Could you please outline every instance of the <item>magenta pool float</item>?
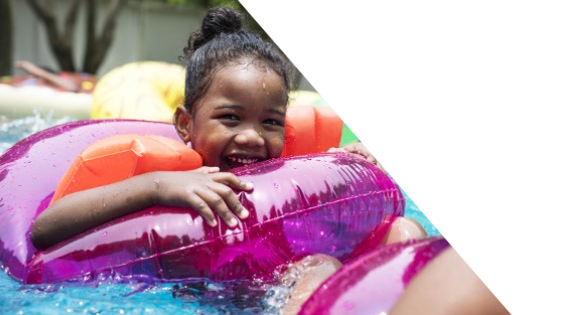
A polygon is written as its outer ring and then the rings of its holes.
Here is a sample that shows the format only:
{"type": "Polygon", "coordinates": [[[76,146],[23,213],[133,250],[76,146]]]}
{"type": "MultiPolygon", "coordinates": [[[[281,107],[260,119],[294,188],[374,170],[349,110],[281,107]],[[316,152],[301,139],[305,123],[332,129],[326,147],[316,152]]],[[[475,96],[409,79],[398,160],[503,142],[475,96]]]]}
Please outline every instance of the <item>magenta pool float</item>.
{"type": "Polygon", "coordinates": [[[427,264],[451,245],[441,236],[431,238],[415,240],[378,247],[356,258],[349,261],[340,269],[323,283],[303,305],[299,315],[320,315],[387,314],[398,300],[410,282],[427,264]]]}
{"type": "Polygon", "coordinates": [[[253,192],[239,192],[239,198],[251,213],[237,228],[229,228],[221,221],[216,228],[211,228],[193,210],[173,207],[155,207],[115,220],[42,251],[37,250],[30,241],[30,231],[35,218],[47,207],[61,178],[76,157],[89,145],[97,140],[117,134],[133,133],[164,136],[179,140],[172,125],[158,122],[123,120],[94,120],[69,123],[39,132],[17,143],[0,156],[0,218],[3,227],[0,231],[0,261],[7,274],[21,283],[32,284],[72,281],[87,282],[104,277],[124,281],[133,279],[145,281],[178,281],[194,278],[228,280],[268,276],[285,264],[309,254],[323,253],[350,262],[367,254],[358,249],[376,231],[380,231],[385,218],[404,215],[404,197],[392,178],[364,159],[347,154],[326,153],[276,159],[232,170],[241,178],[254,184],[253,192]]]}

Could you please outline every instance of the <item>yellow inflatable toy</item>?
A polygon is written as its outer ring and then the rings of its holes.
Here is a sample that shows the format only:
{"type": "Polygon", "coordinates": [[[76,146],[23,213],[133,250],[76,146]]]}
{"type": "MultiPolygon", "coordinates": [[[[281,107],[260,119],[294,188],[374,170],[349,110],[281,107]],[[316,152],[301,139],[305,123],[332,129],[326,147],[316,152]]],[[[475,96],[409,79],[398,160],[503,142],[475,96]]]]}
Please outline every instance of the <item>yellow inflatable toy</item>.
{"type": "Polygon", "coordinates": [[[176,108],[183,103],[185,78],[185,70],[181,65],[152,61],[130,63],[114,69],[106,74],[99,80],[93,93],[93,102],[90,117],[94,119],[107,119],[116,118],[150,120],[155,121],[171,122],[173,114],[176,108]]]}

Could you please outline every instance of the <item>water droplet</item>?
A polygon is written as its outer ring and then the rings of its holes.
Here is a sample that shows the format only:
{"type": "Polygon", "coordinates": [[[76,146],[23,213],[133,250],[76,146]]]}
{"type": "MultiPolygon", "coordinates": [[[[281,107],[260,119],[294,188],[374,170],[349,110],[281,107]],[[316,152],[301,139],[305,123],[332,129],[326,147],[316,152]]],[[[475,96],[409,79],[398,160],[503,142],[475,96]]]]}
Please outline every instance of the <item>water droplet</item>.
{"type": "Polygon", "coordinates": [[[355,306],[354,302],[350,301],[345,301],[343,304],[343,305],[346,310],[350,310],[354,308],[355,306]]]}

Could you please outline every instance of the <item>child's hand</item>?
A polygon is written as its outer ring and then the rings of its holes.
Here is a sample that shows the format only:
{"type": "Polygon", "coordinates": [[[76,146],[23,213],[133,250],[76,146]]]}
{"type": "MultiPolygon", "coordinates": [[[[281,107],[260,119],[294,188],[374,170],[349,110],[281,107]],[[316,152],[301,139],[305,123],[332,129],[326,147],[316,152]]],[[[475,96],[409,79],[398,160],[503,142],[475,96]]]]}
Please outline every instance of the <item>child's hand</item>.
{"type": "Polygon", "coordinates": [[[355,154],[363,157],[374,164],[378,167],[384,172],[387,173],[383,167],[375,158],[370,152],[360,141],[356,143],[348,144],[342,147],[338,148],[332,148],[327,151],[330,152],[343,152],[355,154]]]}
{"type": "Polygon", "coordinates": [[[219,167],[202,167],[196,170],[180,172],[158,172],[155,181],[157,195],[155,199],[154,203],[158,205],[171,206],[190,207],[196,210],[206,221],[211,226],[216,226],[217,222],[214,216],[215,211],[229,227],[235,227],[238,223],[233,213],[241,219],[247,218],[249,213],[239,201],[235,193],[232,188],[245,191],[249,191],[253,189],[253,184],[241,181],[236,175],[226,172],[219,172],[219,167]]]}

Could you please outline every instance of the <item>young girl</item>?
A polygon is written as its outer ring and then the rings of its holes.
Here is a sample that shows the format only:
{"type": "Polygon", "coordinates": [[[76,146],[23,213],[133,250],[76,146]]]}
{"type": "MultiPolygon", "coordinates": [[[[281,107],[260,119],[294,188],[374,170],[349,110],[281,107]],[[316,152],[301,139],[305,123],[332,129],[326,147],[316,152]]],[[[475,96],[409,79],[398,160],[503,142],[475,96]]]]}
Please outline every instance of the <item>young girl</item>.
{"type": "MultiPolygon", "coordinates": [[[[194,148],[203,158],[205,167],[189,171],[160,171],[143,174],[112,184],[70,194],[52,204],[35,221],[32,233],[32,242],[38,249],[44,249],[106,222],[155,205],[186,207],[198,212],[211,227],[216,225],[215,215],[219,215],[228,226],[233,227],[238,224],[238,219],[245,219],[250,214],[239,201],[233,189],[250,191],[253,187],[227,171],[236,167],[280,157],[285,139],[285,120],[289,93],[292,88],[291,68],[289,63],[273,45],[264,41],[258,36],[243,29],[241,16],[229,8],[216,8],[208,11],[204,19],[201,29],[191,34],[184,52],[187,63],[185,105],[177,109],[174,116],[174,124],[178,134],[185,143],[192,143],[194,148]]],[[[299,263],[320,267],[311,270],[315,284],[298,286],[310,292],[339,266],[336,259],[323,255],[313,255],[299,263]]],[[[383,242],[389,243],[407,238],[418,238],[426,235],[420,225],[410,219],[398,218],[392,225],[389,233],[383,242]]],[[[360,142],[345,147],[333,149],[359,155],[380,166],[376,160],[360,142]]]]}
{"type": "MultiPolygon", "coordinates": [[[[248,191],[254,187],[227,171],[233,168],[279,157],[283,149],[288,95],[292,88],[291,65],[273,45],[264,41],[258,36],[243,29],[241,15],[228,8],[216,8],[207,12],[201,29],[191,34],[184,52],[187,60],[185,106],[177,109],[174,116],[174,125],[179,135],[184,142],[193,144],[193,148],[203,157],[205,166],[199,169],[182,172],[152,172],[133,177],[120,182],[71,194],[52,204],[35,220],[31,238],[36,248],[43,249],[109,221],[156,205],[186,207],[198,212],[211,227],[216,225],[215,215],[219,215],[228,226],[233,227],[238,224],[237,219],[245,219],[249,214],[239,201],[233,189],[248,191]]],[[[358,143],[339,149],[361,155],[373,162],[378,163],[362,144],[358,143]]],[[[401,218],[394,225],[393,233],[410,230],[400,226],[414,227],[414,233],[420,234],[422,229],[411,221],[401,218]]]]}

